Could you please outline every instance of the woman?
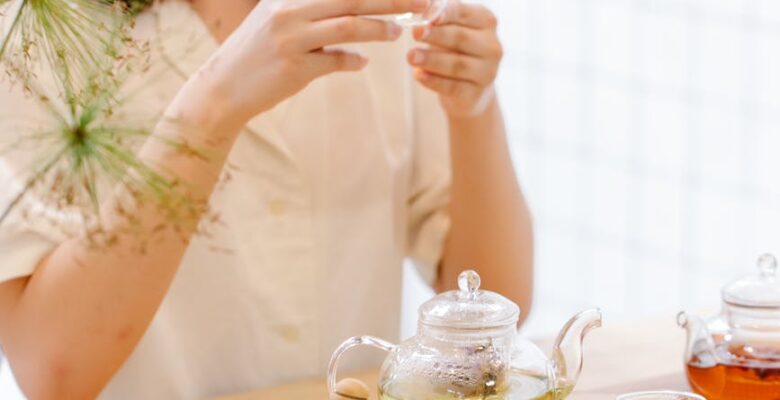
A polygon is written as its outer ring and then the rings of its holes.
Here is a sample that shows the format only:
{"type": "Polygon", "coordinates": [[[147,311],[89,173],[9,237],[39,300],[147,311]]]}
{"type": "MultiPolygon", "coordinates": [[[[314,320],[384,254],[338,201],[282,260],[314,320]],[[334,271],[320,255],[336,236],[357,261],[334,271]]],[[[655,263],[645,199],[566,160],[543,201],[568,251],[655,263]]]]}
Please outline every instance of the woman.
{"type": "MultiPolygon", "coordinates": [[[[427,0],[231,0],[164,1],[138,17],[136,35],[153,43],[152,63],[158,77],[128,106],[165,115],[154,133],[199,146],[212,155],[207,161],[180,154],[152,139],[138,153],[148,163],[187,182],[191,197],[209,201],[222,220],[206,237],[186,231],[184,243],[178,233],[154,230],[165,217],[154,207],[139,208],[137,218],[154,238],[141,253],[129,239],[102,250],[88,245],[85,237],[55,238],[33,223],[13,223],[0,230],[0,340],[22,390],[32,399],[130,398],[156,399],[205,398],[322,374],[332,350],[346,337],[365,332],[392,339],[398,335],[402,259],[411,256],[424,277],[440,291],[454,285],[458,273],[468,265],[479,269],[484,287],[504,293],[527,310],[531,301],[532,253],[530,219],[510,162],[501,114],[492,84],[502,55],[493,16],[485,7],[456,2],[434,26],[414,29],[412,40],[392,23],[362,16],[425,10],[427,0]],[[232,179],[216,184],[229,165],[232,179]]],[[[108,230],[122,232],[127,222],[107,203],[102,209],[108,230]]],[[[24,108],[16,93],[0,93],[0,108],[24,108]]],[[[372,360],[354,360],[354,367],[367,367],[372,360]]]]}

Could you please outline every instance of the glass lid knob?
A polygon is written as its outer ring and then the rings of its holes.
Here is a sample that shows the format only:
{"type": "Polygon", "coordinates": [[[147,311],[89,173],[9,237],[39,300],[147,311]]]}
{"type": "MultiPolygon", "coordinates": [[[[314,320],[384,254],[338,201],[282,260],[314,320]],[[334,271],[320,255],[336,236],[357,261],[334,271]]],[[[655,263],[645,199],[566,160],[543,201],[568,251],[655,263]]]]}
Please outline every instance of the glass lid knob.
{"type": "Polygon", "coordinates": [[[732,282],[725,286],[722,291],[723,300],[728,304],[749,307],[780,308],[780,280],[778,276],[778,262],[775,256],[767,253],[760,256],[756,263],[760,273],[754,273],[732,282]]]}
{"type": "Polygon", "coordinates": [[[775,278],[777,270],[778,264],[776,257],[769,253],[761,255],[758,259],[757,264],[761,272],[762,277],[771,279],[775,278]]]}
{"type": "Polygon", "coordinates": [[[494,292],[481,289],[481,278],[475,270],[467,270],[460,273],[457,280],[458,289],[445,292],[436,296],[422,304],[419,309],[420,321],[421,325],[459,329],[483,329],[516,325],[519,315],[519,310],[518,306],[506,298],[494,292]]]}
{"type": "Polygon", "coordinates": [[[459,294],[463,297],[470,299],[474,299],[475,298],[481,283],[481,279],[477,272],[473,270],[467,270],[460,273],[458,277],[458,285],[460,292],[459,294]]]}

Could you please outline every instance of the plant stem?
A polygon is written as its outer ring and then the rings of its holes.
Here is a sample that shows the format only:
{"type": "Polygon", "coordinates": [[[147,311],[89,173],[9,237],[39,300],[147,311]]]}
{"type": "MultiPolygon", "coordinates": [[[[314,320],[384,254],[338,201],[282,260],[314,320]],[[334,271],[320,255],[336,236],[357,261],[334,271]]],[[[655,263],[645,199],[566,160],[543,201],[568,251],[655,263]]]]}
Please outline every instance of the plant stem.
{"type": "Polygon", "coordinates": [[[30,0],[21,0],[21,4],[20,4],[17,12],[7,32],[5,32],[5,37],[2,42],[0,46],[0,61],[3,57],[11,36],[11,34],[21,20],[21,16],[27,3],[30,0]]]}
{"type": "Polygon", "coordinates": [[[59,161],[61,156],[65,153],[66,149],[63,149],[43,168],[27,181],[24,187],[8,205],[0,216],[0,225],[2,225],[5,220],[38,180],[43,176],[59,161]]]}

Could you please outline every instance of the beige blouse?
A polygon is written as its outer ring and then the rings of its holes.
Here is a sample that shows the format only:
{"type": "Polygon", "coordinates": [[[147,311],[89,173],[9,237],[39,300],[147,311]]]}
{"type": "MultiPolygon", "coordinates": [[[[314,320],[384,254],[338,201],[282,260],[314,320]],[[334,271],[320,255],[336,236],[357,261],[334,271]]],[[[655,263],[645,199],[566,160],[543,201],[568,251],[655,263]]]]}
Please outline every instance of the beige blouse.
{"type": "MultiPolygon", "coordinates": [[[[434,280],[449,222],[447,212],[450,171],[446,122],[435,95],[415,84],[404,56],[412,41],[406,36],[394,44],[357,45],[371,62],[363,72],[335,74],[315,81],[302,92],[251,121],[236,142],[228,162],[236,167],[231,180],[213,194],[210,205],[220,213],[225,224],[212,228],[212,238],[195,237],[187,251],[173,285],[141,343],[102,394],[107,399],[196,399],[243,391],[309,377],[322,376],[332,351],[347,337],[366,333],[392,340],[398,340],[402,260],[411,256],[426,280],[434,280]]],[[[201,20],[183,0],[166,1],[139,17],[135,33],[153,43],[151,78],[127,83],[142,95],[134,95],[126,106],[138,115],[158,116],[183,84],[217,47],[201,20]]],[[[61,240],[42,224],[14,219],[0,228],[0,281],[31,274],[37,262],[61,240]]],[[[0,91],[0,122],[21,115],[36,115],[29,103],[11,89],[0,91]]],[[[2,183],[0,206],[19,189],[18,153],[0,165],[2,183]]],[[[356,369],[376,364],[377,353],[351,355],[344,360],[356,369]]]]}

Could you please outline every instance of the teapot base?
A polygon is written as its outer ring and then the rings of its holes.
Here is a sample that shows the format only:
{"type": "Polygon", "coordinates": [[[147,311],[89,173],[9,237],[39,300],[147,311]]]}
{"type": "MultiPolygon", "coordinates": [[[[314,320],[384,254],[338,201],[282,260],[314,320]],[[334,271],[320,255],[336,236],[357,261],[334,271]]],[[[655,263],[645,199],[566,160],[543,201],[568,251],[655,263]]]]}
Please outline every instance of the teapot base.
{"type": "Polygon", "coordinates": [[[550,390],[545,389],[548,387],[546,380],[534,377],[524,376],[510,376],[507,389],[499,391],[498,393],[485,396],[481,395],[466,397],[459,393],[447,394],[419,393],[404,393],[400,396],[384,392],[380,388],[379,395],[379,400],[562,400],[567,398],[574,389],[574,385],[567,385],[561,388],[550,390]]]}
{"type": "Polygon", "coordinates": [[[691,387],[698,393],[710,400],[734,400],[748,398],[752,400],[774,400],[780,398],[780,365],[776,362],[752,358],[748,356],[750,352],[745,350],[745,346],[736,346],[726,347],[726,343],[722,343],[717,346],[716,352],[721,360],[726,360],[716,362],[707,354],[696,356],[686,364],[686,373],[691,387]]]}

